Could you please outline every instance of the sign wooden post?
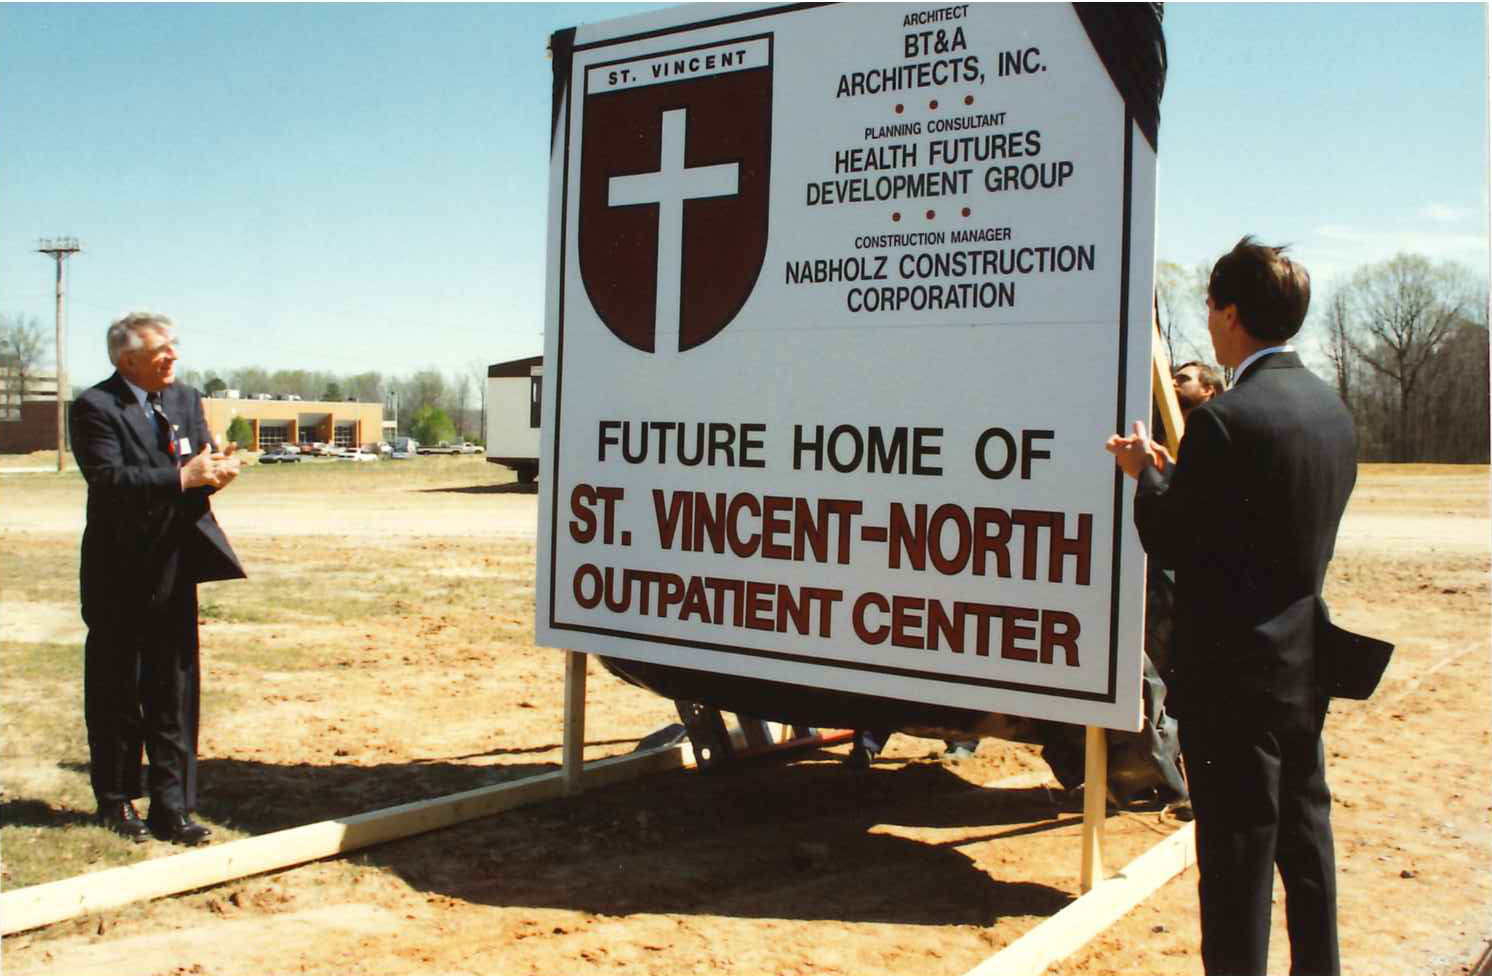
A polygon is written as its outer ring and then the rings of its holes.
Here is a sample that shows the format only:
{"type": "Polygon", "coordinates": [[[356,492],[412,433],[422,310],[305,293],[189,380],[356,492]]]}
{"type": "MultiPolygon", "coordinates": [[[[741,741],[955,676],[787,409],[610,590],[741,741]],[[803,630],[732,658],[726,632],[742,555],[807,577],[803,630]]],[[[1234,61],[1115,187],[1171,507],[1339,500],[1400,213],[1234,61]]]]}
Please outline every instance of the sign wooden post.
{"type": "Polygon", "coordinates": [[[1152,362],[1152,386],[1156,407],[1159,411],[1165,428],[1165,444],[1174,457],[1178,455],[1180,441],[1184,427],[1172,377],[1173,370],[1157,320],[1154,327],[1152,362]]]}
{"type": "Polygon", "coordinates": [[[566,795],[575,795],[583,789],[585,726],[585,704],[588,655],[577,651],[565,651],[565,692],[562,761],[563,776],[566,795]]]}
{"type": "MultiPolygon", "coordinates": [[[[1102,727],[1087,726],[1085,741],[1085,786],[1081,873],[1080,887],[1083,892],[1091,891],[1104,877],[1102,850],[1107,788],[1107,745],[1102,727]]],[[[1153,322],[1152,357],[1152,390],[1156,408],[1164,425],[1166,446],[1174,456],[1178,455],[1184,424],[1172,380],[1172,370],[1157,318],[1153,322]]]]}
{"type": "Polygon", "coordinates": [[[1080,888],[1086,894],[1104,877],[1102,858],[1103,834],[1107,796],[1107,746],[1103,728],[1095,726],[1087,726],[1085,740],[1085,777],[1080,888]]]}

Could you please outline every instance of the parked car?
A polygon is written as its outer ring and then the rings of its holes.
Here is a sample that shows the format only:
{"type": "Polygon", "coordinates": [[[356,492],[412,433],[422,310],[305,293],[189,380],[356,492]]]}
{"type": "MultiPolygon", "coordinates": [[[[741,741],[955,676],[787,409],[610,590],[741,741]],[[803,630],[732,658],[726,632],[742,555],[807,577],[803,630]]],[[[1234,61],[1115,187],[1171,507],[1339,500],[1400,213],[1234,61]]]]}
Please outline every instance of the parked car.
{"type": "Polygon", "coordinates": [[[476,454],[481,453],[482,448],[468,442],[461,442],[455,443],[441,440],[436,446],[422,445],[418,448],[418,453],[424,455],[453,455],[476,454]]]}
{"type": "Polygon", "coordinates": [[[340,449],[336,455],[337,459],[358,462],[377,462],[380,458],[376,450],[364,449],[350,448],[340,449]]]}
{"type": "Polygon", "coordinates": [[[259,457],[259,463],[263,464],[284,463],[293,463],[301,461],[299,453],[292,448],[282,446],[269,449],[259,457]]]}

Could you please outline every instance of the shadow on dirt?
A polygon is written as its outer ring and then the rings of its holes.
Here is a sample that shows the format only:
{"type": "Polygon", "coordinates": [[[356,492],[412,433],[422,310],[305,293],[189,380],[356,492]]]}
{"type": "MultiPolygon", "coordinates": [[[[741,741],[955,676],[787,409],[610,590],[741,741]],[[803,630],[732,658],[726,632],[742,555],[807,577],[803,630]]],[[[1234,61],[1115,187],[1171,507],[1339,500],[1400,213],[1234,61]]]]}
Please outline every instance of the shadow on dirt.
{"type": "Polygon", "coordinates": [[[92,813],[56,807],[44,801],[25,798],[14,798],[0,802],[0,826],[15,827],[67,827],[94,823],[92,813]]]}
{"type": "Polygon", "coordinates": [[[760,764],[709,775],[682,770],[588,792],[581,798],[544,803],[371,850],[365,861],[391,870],[418,889],[481,904],[564,908],[596,914],[668,913],[947,925],[989,925],[1002,916],[1049,916],[1071,902],[1072,895],[1055,887],[1023,881],[1001,881],[963,851],[964,846],[1004,837],[1028,836],[1081,821],[1042,790],[979,789],[935,762],[851,772],[826,752],[794,765],[760,764]],[[939,842],[896,836],[895,828],[948,828],[957,837],[939,842]]]}
{"type": "MultiPolygon", "coordinates": [[[[363,851],[362,862],[391,871],[416,889],[479,904],[562,908],[602,915],[689,914],[932,925],[990,925],[1004,916],[1048,917],[1071,902],[1072,894],[1047,884],[1002,879],[988,864],[976,863],[966,851],[999,839],[1026,838],[1081,822],[1070,798],[1041,789],[981,789],[937,762],[880,763],[866,771],[847,770],[835,753],[815,752],[795,763],[759,762],[707,774],[682,770],[593,790],[580,797],[541,803],[363,851]],[[897,836],[902,829],[948,831],[948,838],[897,836]]],[[[232,759],[202,761],[200,815],[205,821],[255,835],[507,782],[558,769],[552,761],[473,766],[458,760],[471,757],[446,757],[378,765],[272,764],[232,759]]],[[[56,809],[41,801],[15,797],[0,804],[0,824],[59,827],[88,823],[89,812],[56,809]]]]}
{"type": "Polygon", "coordinates": [[[419,493],[451,493],[474,494],[537,494],[538,487],[537,483],[529,483],[509,482],[500,484],[488,485],[479,485],[421,489],[419,493]]]}

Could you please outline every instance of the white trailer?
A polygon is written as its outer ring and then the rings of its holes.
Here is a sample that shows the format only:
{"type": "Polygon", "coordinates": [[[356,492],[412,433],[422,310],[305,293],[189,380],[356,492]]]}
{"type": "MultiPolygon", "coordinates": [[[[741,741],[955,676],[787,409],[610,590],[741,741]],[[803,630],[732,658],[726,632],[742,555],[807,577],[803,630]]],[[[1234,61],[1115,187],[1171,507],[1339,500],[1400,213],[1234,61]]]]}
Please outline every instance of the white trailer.
{"type": "Polygon", "coordinates": [[[486,404],[486,457],[489,462],[503,465],[516,470],[518,481],[525,484],[535,482],[539,468],[540,426],[543,356],[536,356],[492,365],[488,369],[486,404]]]}

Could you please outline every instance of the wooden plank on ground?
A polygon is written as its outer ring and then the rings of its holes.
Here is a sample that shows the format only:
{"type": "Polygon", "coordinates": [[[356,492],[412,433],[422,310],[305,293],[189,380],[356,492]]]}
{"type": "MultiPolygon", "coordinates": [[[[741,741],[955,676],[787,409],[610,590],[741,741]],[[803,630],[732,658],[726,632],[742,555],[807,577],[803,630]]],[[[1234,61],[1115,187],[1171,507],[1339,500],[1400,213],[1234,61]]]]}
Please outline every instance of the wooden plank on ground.
{"type": "Polygon", "coordinates": [[[1054,963],[1070,955],[1110,926],[1161,886],[1194,863],[1194,823],[1188,823],[1132,862],[1108,880],[1096,884],[1094,888],[1005,948],[967,972],[964,976],[1038,976],[1054,963]]]}
{"type": "MultiPolygon", "coordinates": [[[[57,881],[0,893],[0,934],[8,935],[66,919],[139,901],[184,892],[292,866],[498,813],[518,806],[561,797],[565,791],[564,772],[560,770],[510,782],[261,835],[57,881]]],[[[584,768],[584,786],[593,788],[684,765],[687,754],[680,746],[668,746],[592,762],[584,768]]]]}

